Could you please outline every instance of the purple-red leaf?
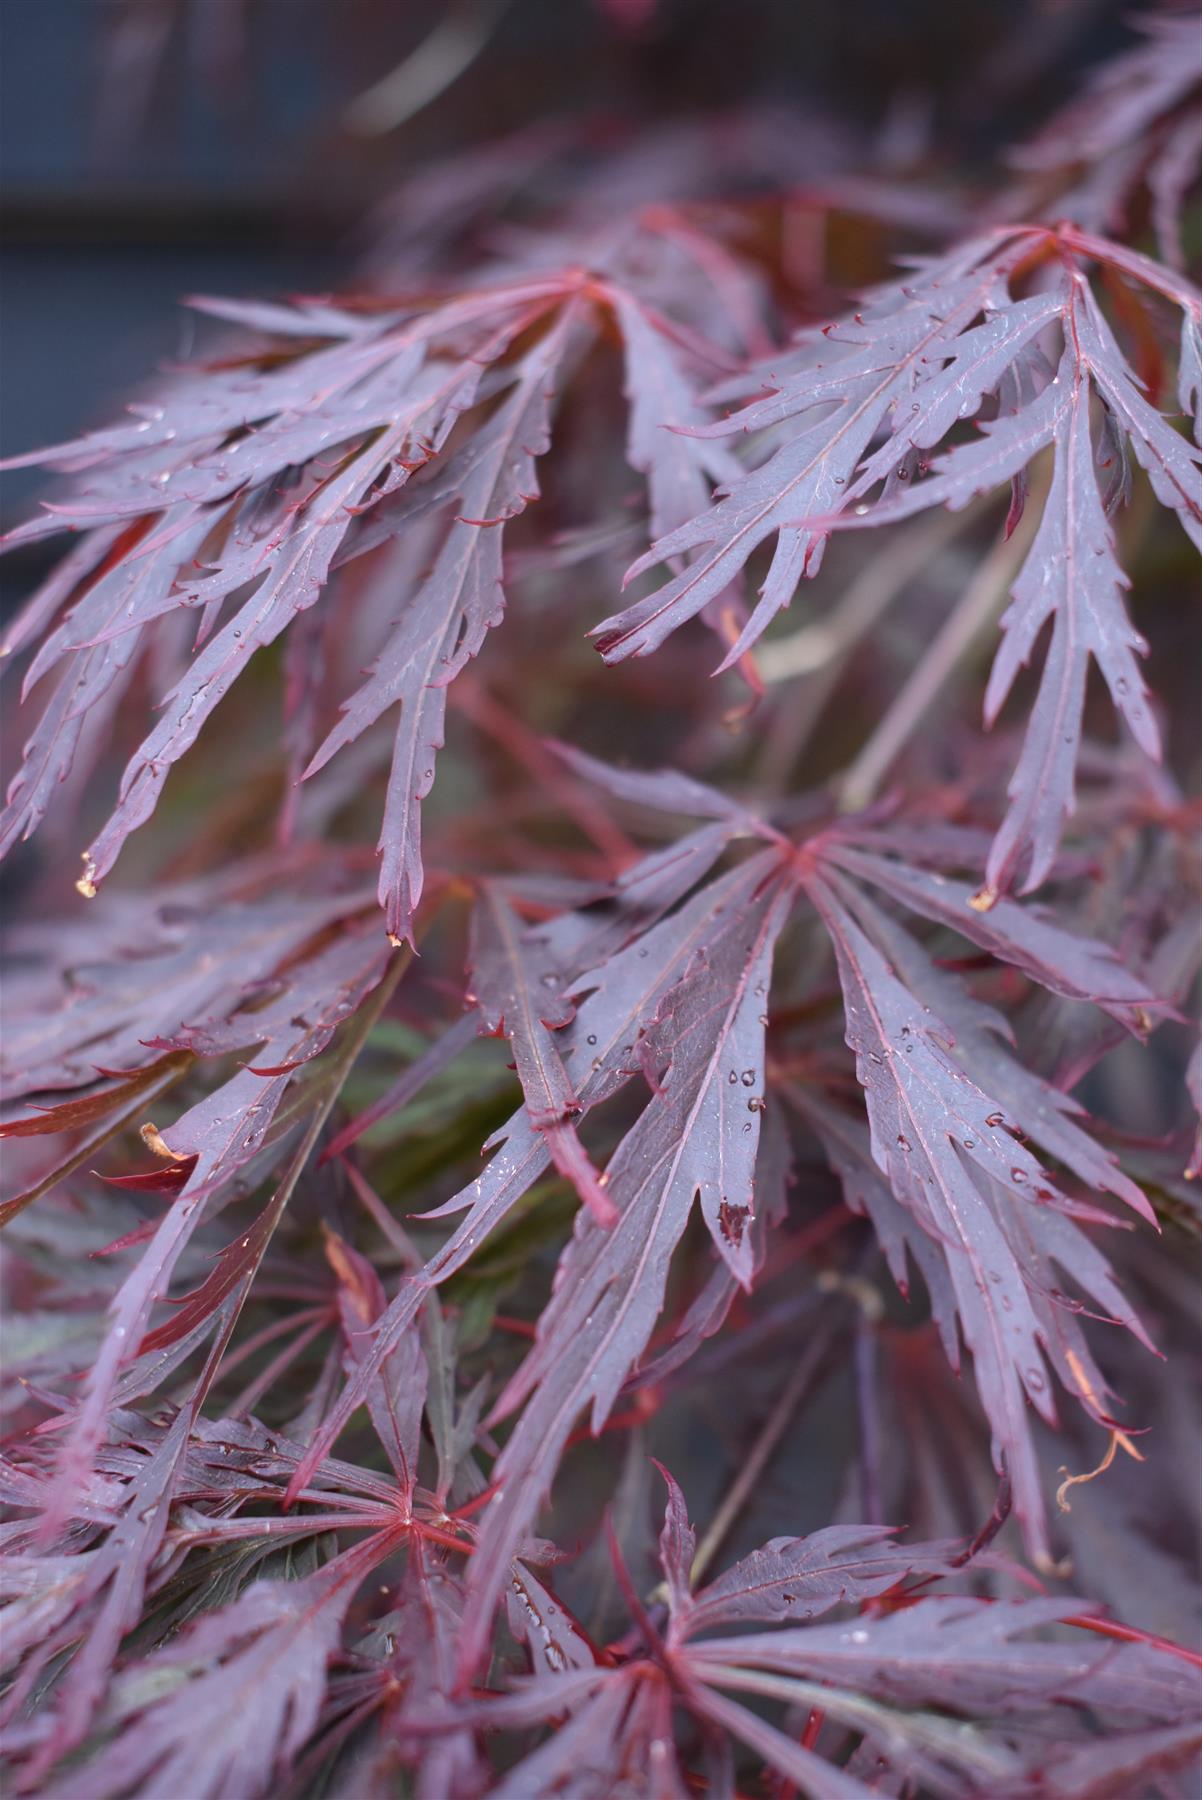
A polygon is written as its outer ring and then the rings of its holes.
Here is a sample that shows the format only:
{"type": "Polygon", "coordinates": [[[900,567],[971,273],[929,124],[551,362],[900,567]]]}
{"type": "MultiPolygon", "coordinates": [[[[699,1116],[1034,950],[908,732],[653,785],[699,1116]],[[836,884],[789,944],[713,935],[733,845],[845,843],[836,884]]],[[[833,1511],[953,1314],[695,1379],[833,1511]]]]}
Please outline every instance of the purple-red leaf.
{"type": "MultiPolygon", "coordinates": [[[[1105,1385],[1043,1259],[1050,1256],[1136,1332],[1143,1330],[1119,1295],[1106,1262],[1073,1223],[1071,1215],[1106,1218],[1071,1201],[1029,1148],[1007,1129],[1009,1114],[993,1078],[1000,1064],[1003,1083],[1013,1070],[1020,1083],[1029,1073],[996,1051],[988,1017],[951,979],[940,977],[911,940],[851,889],[814,873],[805,887],[831,935],[844,994],[847,1038],[867,1100],[873,1157],[899,1202],[943,1252],[964,1337],[972,1352],[978,1391],[993,1430],[996,1462],[1008,1470],[1031,1552],[1051,1562],[1044,1499],[1027,1410],[1030,1405],[1050,1424],[1056,1423],[1045,1354],[1085,1406],[1099,1417],[1105,1385]]],[[[1100,1182],[1147,1210],[1140,1193],[1103,1162],[1086,1136],[1045,1103],[1047,1121],[1037,1134],[1092,1170],[1102,1161],[1100,1182]]]]}
{"type": "Polygon", "coordinates": [[[764,1011],[775,942],[793,904],[793,877],[766,851],[738,872],[760,876],[745,900],[729,908],[662,1003],[645,1041],[643,1063],[657,1075],[658,1088],[608,1164],[608,1190],[621,1217],[609,1233],[586,1221],[562,1257],[556,1290],[540,1321],[538,1342],[497,1406],[500,1416],[528,1402],[496,1466],[497,1498],[489,1509],[473,1561],[462,1660],[465,1671],[475,1666],[483,1647],[505,1567],[532,1518],[560,1451],[581,1409],[590,1404],[592,1428],[599,1431],[630,1369],[644,1350],[661,1307],[670,1259],[698,1199],[716,1245],[736,1276],[747,1281],[753,1268],[749,1227],[754,1208],[754,1171],[764,1097],[764,1011]]]}

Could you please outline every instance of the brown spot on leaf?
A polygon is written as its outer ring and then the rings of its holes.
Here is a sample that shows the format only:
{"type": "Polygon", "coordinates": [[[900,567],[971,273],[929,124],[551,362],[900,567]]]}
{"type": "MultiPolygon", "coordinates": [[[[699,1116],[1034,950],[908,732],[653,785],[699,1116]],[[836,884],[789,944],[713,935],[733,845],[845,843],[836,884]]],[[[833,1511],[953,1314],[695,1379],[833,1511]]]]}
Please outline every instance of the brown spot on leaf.
{"type": "Polygon", "coordinates": [[[746,1227],[746,1223],[751,1211],[750,1207],[741,1205],[732,1205],[724,1200],[719,1207],[718,1221],[721,1232],[726,1241],[736,1247],[741,1243],[746,1227]]]}

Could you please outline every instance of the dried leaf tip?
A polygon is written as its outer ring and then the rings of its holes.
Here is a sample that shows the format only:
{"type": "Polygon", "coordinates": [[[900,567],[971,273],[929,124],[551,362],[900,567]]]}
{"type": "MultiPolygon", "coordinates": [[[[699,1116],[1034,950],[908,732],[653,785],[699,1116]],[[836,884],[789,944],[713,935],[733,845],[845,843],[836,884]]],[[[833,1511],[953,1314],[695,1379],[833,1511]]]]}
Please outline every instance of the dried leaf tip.
{"type": "Polygon", "coordinates": [[[90,856],[86,851],[80,854],[85,866],[83,875],[76,881],[75,886],[78,893],[84,898],[90,900],[95,898],[97,894],[97,888],[95,882],[96,867],[90,856]]]}
{"type": "Polygon", "coordinates": [[[1072,1474],[1062,1465],[1059,1472],[1064,1478],[1056,1490],[1056,1503],[1061,1513],[1070,1513],[1072,1508],[1066,1497],[1068,1490],[1077,1485],[1090,1482],[1105,1473],[1111,1466],[1119,1448],[1136,1461],[1143,1463],[1146,1459],[1127,1434],[1116,1428],[1111,1430],[1108,1448],[1096,1467],[1084,1473],[1072,1474]]]}
{"type": "Polygon", "coordinates": [[[139,1134],[147,1148],[156,1156],[163,1160],[173,1162],[179,1160],[176,1153],[169,1148],[155,1124],[148,1121],[139,1128],[139,1134]]]}

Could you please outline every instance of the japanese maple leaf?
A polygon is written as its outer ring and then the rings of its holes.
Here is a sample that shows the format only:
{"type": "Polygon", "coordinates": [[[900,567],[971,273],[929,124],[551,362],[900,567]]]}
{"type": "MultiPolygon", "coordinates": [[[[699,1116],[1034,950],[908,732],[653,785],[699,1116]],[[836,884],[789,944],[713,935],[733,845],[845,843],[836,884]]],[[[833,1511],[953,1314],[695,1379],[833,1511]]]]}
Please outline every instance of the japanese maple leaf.
{"type": "Polygon", "coordinates": [[[1190,1673],[1176,1657],[1140,1644],[1103,1656],[1086,1635],[1051,1640],[1046,1631],[1080,1612],[1080,1602],[1038,1599],[995,1602],[927,1592],[931,1579],[956,1574],[957,1546],[898,1544],[889,1532],[852,1526],[772,1542],[692,1593],[693,1532],[679,1487],[667,1475],[669,1495],[659,1549],[668,1599],[666,1623],[648,1615],[622,1566],[618,1567],[641,1644],[626,1660],[542,1671],[474,1711],[477,1722],[506,1729],[556,1722],[556,1729],[503,1779],[499,1791],[513,1799],[544,1788],[588,1792],[652,1761],[662,1793],[688,1793],[690,1765],[673,1729],[677,1707],[688,1715],[702,1766],[721,1791],[730,1791],[728,1735],[816,1800],[865,1800],[880,1775],[964,1797],[983,1790],[1037,1791],[1046,1764],[1087,1767],[1100,1729],[1118,1765],[1142,1770],[1187,1761],[1194,1746],[1190,1673]],[[846,1767],[831,1761],[764,1715],[782,1703],[841,1725],[860,1746],[846,1767]],[[842,1604],[863,1609],[842,1623],[812,1623],[842,1604]],[[714,1636],[723,1623],[779,1627],[714,1636]]]}
{"type": "Polygon", "coordinates": [[[752,401],[703,435],[767,432],[773,450],[706,509],[661,537],[629,573],[686,558],[670,581],[597,627],[598,646],[608,662],[648,653],[723,592],[763,541],[775,538],[774,555],[753,613],[721,666],[728,667],[756,641],[805,576],[816,573],[830,529],[888,524],[939,503],[957,510],[979,493],[1024,480],[1028,465],[1045,448],[1053,449],[1052,481],[1037,532],[1017,581],[985,702],[986,722],[992,723],[1048,619],[1054,626],[1004,820],[987,859],[985,897],[1032,889],[1046,879],[1073,803],[1087,670],[1096,661],[1131,735],[1150,757],[1159,756],[1159,736],[1137,660],[1147,649],[1122,605],[1127,579],[1116,559],[1110,515],[1125,493],[1122,471],[1128,443],[1157,496],[1202,549],[1202,454],[1145,399],[1095,299],[1086,271],[1091,258],[1169,297],[1182,312],[1181,396],[1186,411],[1193,395],[1202,297],[1189,283],[1120,247],[1071,228],[1012,227],[998,231],[918,267],[904,282],[874,291],[850,320],[800,334],[794,348],[760,372],[771,396],[752,401]],[[1012,290],[1019,271],[1050,257],[1062,267],[1045,291],[1019,298],[1012,290]],[[978,418],[981,436],[934,454],[963,421],[978,418]],[[1089,413],[1096,403],[1105,411],[1106,431],[1096,441],[1089,413]],[[1062,347],[1050,362],[1042,347],[1054,332],[1062,347]],[[865,498],[884,483],[875,506],[865,498]]]}

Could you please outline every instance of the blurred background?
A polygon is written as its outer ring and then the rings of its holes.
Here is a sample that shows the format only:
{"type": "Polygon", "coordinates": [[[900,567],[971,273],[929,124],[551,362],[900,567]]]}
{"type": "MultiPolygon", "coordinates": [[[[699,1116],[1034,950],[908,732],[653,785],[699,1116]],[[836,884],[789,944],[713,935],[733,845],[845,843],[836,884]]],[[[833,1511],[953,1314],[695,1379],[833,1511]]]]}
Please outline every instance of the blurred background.
{"type": "MultiPolygon", "coordinates": [[[[0,9],[0,153],[5,205],[0,449],[6,454],[69,435],[107,416],[159,361],[188,351],[190,323],[175,303],[187,292],[322,291],[355,282],[367,247],[374,208],[425,165],[524,129],[546,127],[561,158],[588,133],[619,134],[768,102],[810,131],[816,160],[841,168],[893,159],[986,173],[1007,145],[1062,100],[1089,66],[1129,40],[1124,0],[907,0],[859,0],[847,8],[795,0],[289,0],[5,0],[0,9]]],[[[4,477],[0,506],[6,526],[27,511],[41,478],[24,470],[4,477]]],[[[6,579],[23,584],[29,573],[14,565],[6,579]]],[[[533,161],[534,188],[547,164],[533,161]]]]}

